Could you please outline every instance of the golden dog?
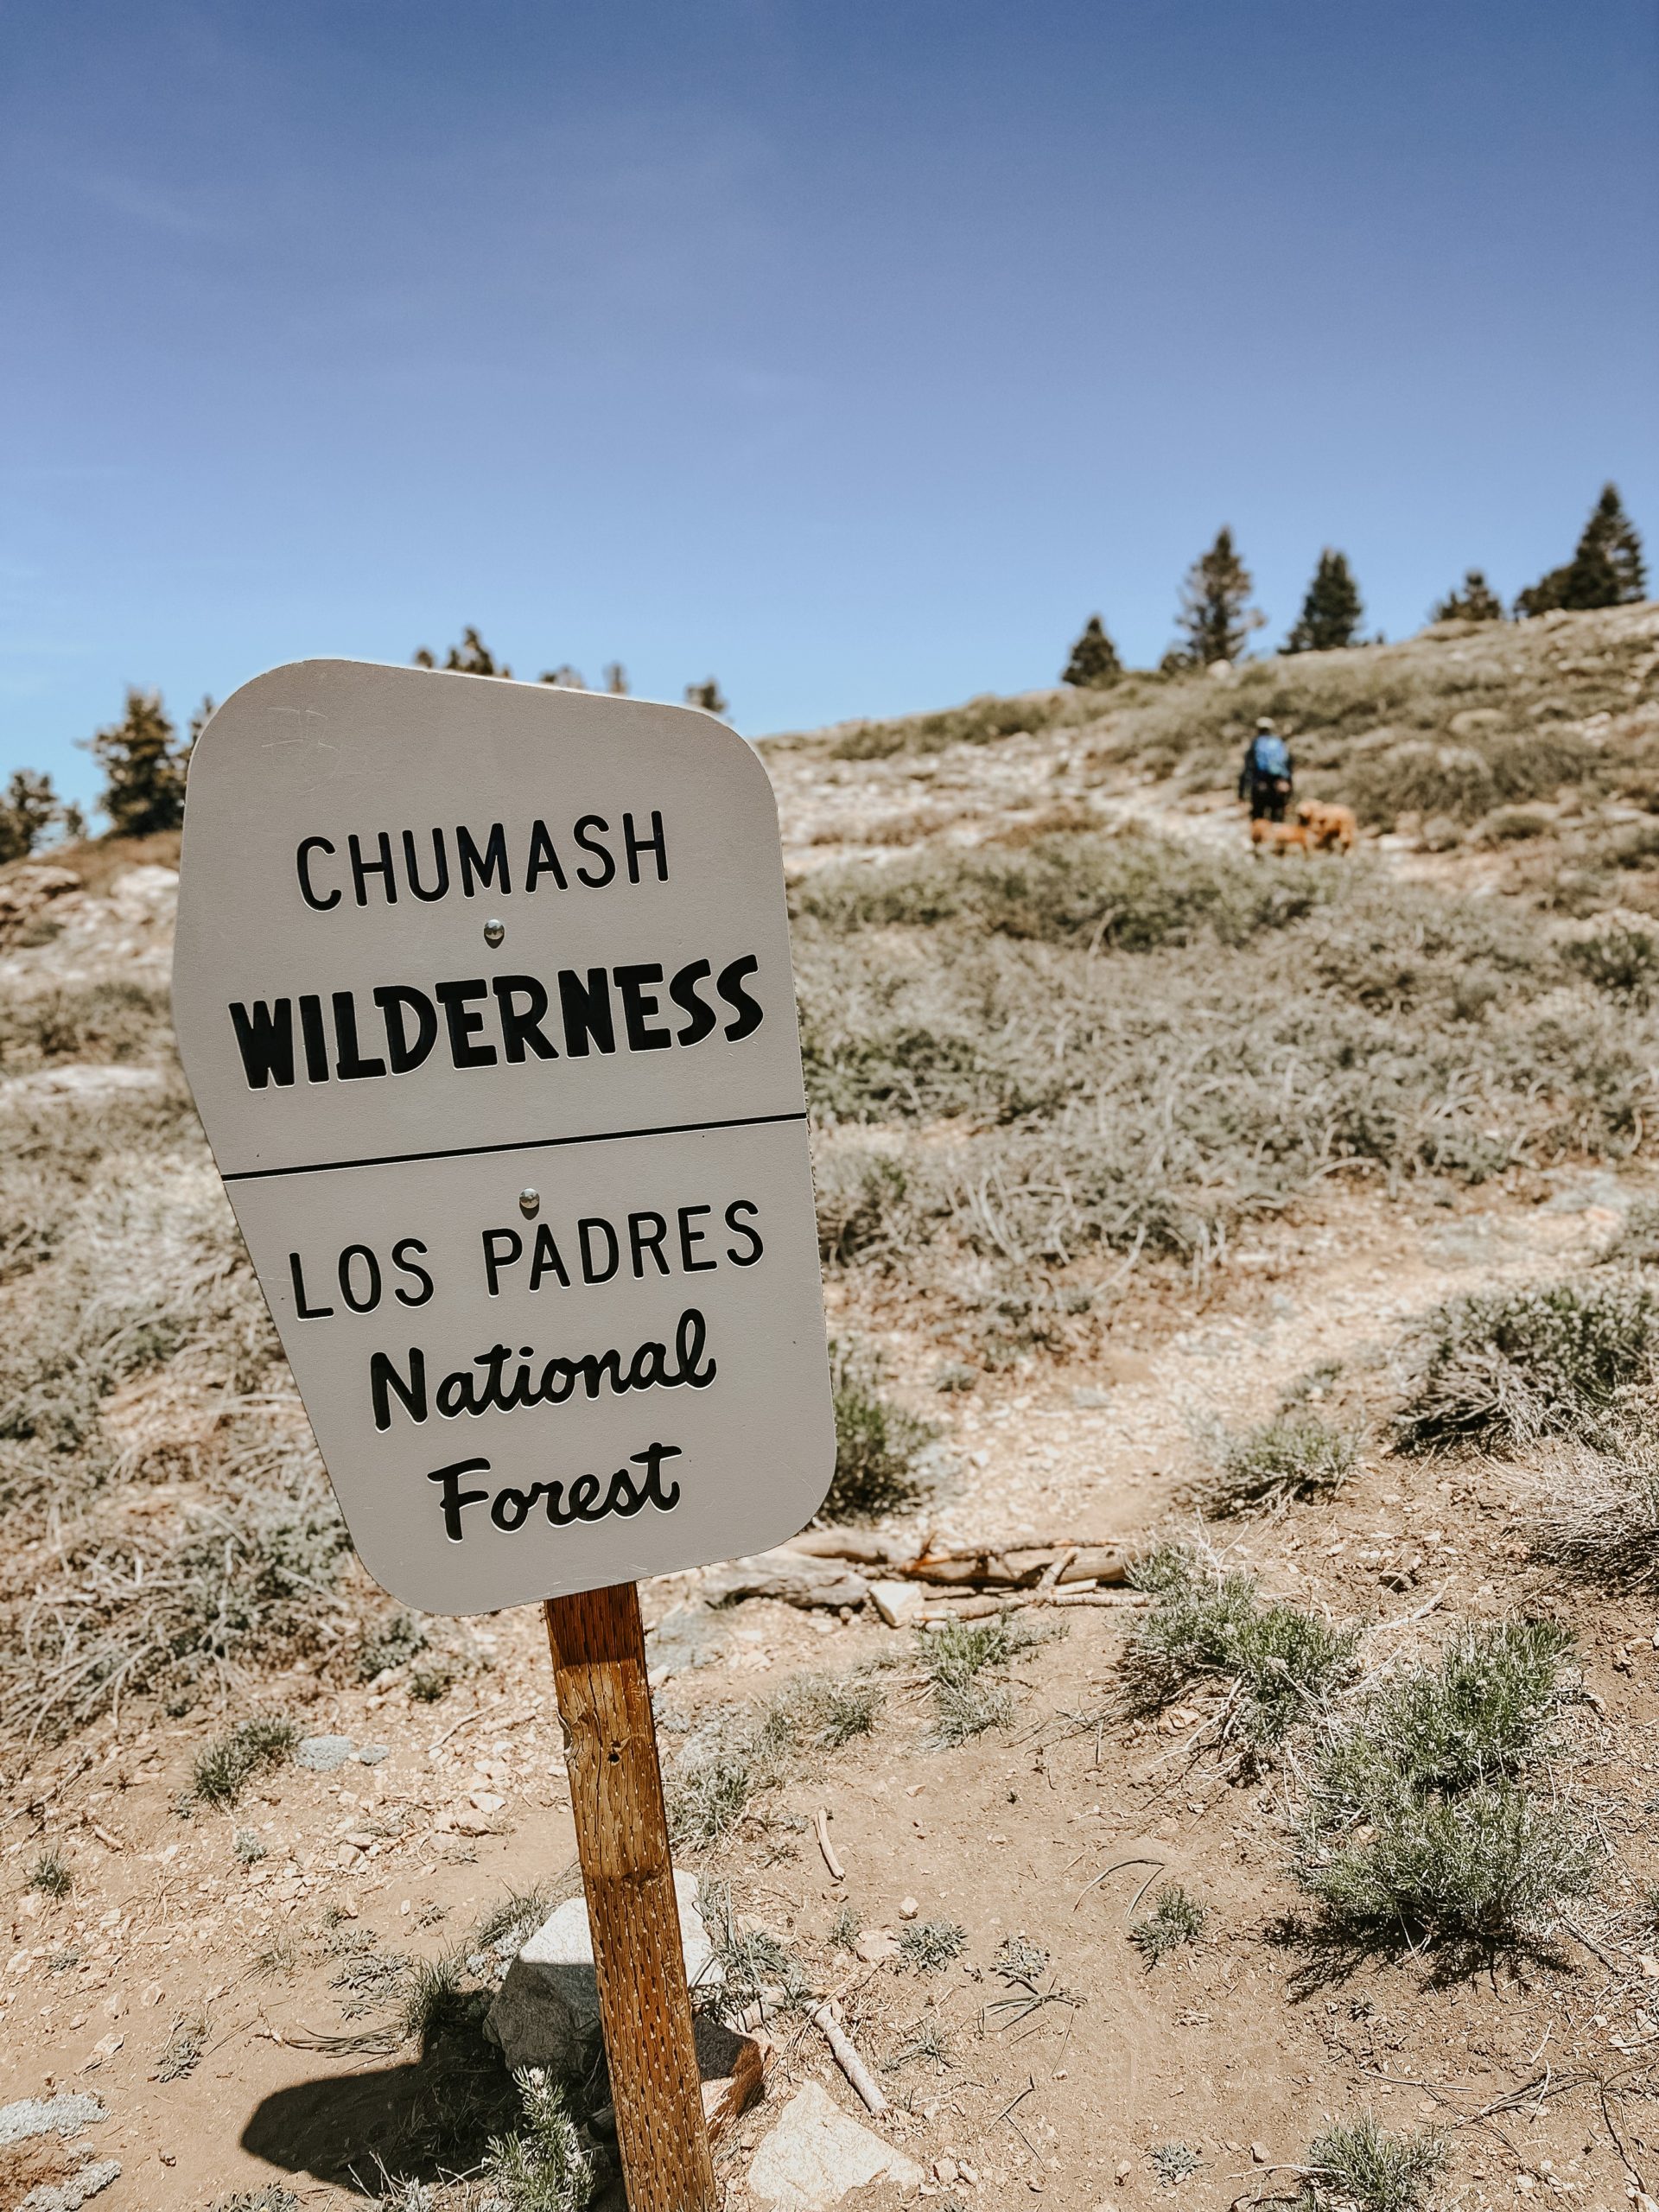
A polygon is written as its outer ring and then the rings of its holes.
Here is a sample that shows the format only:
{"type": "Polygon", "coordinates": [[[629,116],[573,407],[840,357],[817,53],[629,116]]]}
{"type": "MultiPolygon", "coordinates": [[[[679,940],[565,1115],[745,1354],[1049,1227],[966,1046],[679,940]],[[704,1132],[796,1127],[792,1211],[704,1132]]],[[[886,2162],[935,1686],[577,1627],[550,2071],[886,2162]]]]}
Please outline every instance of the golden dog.
{"type": "Polygon", "coordinates": [[[1274,854],[1300,849],[1306,854],[1309,847],[1309,832],[1302,823],[1275,823],[1265,818],[1252,818],[1249,827],[1250,840],[1253,845],[1262,848],[1274,854]]]}
{"type": "Polygon", "coordinates": [[[1297,804],[1296,814],[1306,832],[1310,850],[1336,849],[1345,855],[1351,850],[1357,836],[1357,818],[1352,810],[1344,805],[1304,799],[1297,804]]]}

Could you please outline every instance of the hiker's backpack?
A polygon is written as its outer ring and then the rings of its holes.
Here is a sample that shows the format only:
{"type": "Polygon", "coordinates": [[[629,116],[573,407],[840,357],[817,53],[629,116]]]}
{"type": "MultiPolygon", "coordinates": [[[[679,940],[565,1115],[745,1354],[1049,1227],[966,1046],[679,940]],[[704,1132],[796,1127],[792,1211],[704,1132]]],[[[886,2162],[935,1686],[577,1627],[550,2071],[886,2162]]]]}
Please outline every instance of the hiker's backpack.
{"type": "Polygon", "coordinates": [[[1288,779],[1290,772],[1290,758],[1285,741],[1278,734],[1261,734],[1254,740],[1253,754],[1255,772],[1259,777],[1268,779],[1288,779]]]}

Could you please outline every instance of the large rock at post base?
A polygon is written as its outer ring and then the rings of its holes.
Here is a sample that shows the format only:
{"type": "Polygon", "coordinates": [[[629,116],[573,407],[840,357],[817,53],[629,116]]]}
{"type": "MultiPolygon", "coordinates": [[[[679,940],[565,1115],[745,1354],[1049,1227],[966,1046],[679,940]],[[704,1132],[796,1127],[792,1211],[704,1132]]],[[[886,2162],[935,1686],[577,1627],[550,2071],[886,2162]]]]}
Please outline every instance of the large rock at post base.
{"type": "MultiPolygon", "coordinates": [[[[579,2063],[599,2028],[598,1997],[586,1899],[580,1895],[559,1906],[521,1948],[486,2018],[486,2032],[498,2043],[512,2068],[537,2066],[560,2075],[579,2063]]],[[[688,1980],[695,1992],[719,1980],[720,1970],[698,1910],[698,1884],[696,1876],[677,1871],[674,1878],[688,1980]]]]}
{"type": "Polygon", "coordinates": [[[880,2180],[893,2182],[907,2191],[918,2188],[925,2177],[916,2164],[839,2107],[818,2082],[808,2079],[797,2092],[760,2145],[747,2177],[750,2194],[772,2212],[828,2212],[850,2192],[880,2180]]]}

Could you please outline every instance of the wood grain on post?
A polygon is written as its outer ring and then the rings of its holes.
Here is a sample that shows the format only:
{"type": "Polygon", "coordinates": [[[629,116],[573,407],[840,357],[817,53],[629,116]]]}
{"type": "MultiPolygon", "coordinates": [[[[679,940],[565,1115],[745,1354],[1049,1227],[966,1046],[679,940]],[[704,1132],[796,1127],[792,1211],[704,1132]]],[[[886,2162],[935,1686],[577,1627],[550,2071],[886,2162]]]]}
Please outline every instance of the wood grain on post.
{"type": "Polygon", "coordinates": [[[570,1794],[592,1934],[599,2000],[630,2212],[715,2212],[718,2202],[702,2105],[636,1586],[629,1583],[548,1601],[544,1607],[561,1716],[566,1732],[570,1794]]]}

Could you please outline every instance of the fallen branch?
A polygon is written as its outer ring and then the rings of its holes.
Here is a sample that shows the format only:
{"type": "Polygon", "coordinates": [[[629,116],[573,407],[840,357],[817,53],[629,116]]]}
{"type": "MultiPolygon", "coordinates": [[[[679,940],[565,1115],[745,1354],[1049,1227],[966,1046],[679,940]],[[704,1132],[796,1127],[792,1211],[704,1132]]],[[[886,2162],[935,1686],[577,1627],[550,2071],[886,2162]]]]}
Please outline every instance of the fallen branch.
{"type": "Polygon", "coordinates": [[[823,2034],[838,2065],[871,2113],[879,2116],[889,2111],[887,2102],[855,2049],[833,2016],[830,2005],[826,2000],[805,2011],[805,2018],[823,2034]]]}
{"type": "Polygon", "coordinates": [[[820,1808],[815,1816],[815,1830],[821,1853],[832,1879],[836,1882],[845,1881],[845,1873],[830,1841],[828,1831],[829,1815],[826,1808],[820,1808]]]}

